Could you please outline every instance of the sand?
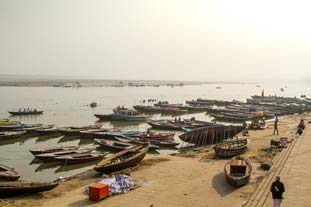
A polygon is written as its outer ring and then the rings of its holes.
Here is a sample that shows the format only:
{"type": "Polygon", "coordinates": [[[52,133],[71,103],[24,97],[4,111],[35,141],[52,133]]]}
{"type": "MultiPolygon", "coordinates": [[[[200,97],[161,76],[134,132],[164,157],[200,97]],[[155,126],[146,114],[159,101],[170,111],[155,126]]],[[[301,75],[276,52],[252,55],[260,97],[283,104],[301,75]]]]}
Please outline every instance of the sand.
{"type": "Polygon", "coordinates": [[[150,206],[154,207],[158,206],[173,207],[178,206],[191,207],[196,206],[200,207],[235,206],[240,206],[244,204],[248,197],[254,190],[261,179],[267,172],[259,169],[260,161],[270,161],[277,152],[269,153],[261,149],[270,147],[270,140],[279,138],[283,136],[289,136],[294,130],[300,118],[296,116],[292,116],[280,119],[279,126],[280,136],[272,135],[273,131],[273,123],[267,123],[268,127],[264,130],[250,131],[247,138],[251,141],[248,146],[248,150],[243,156],[249,159],[253,166],[253,170],[250,183],[247,185],[237,189],[229,185],[225,180],[223,169],[227,160],[215,159],[213,149],[210,147],[201,148],[178,155],[173,156],[167,155],[148,155],[138,167],[131,171],[131,175],[140,187],[125,194],[120,195],[107,198],[99,202],[88,201],[88,197],[85,193],[85,187],[101,179],[95,171],[90,171],[83,174],[76,178],[60,184],[58,187],[51,191],[35,195],[7,199],[0,201],[0,206],[42,206],[46,207],[63,206],[82,206],[129,207],[133,206],[137,207],[150,206]]]}

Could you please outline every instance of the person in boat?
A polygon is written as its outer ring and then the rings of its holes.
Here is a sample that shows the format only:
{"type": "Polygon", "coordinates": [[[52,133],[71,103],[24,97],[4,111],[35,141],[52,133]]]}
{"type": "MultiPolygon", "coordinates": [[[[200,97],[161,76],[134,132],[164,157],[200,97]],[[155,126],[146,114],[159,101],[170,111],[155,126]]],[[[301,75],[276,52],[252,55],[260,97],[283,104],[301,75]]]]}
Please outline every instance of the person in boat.
{"type": "Polygon", "coordinates": [[[190,121],[191,119],[191,122],[193,122],[195,121],[195,117],[191,117],[190,121]]]}
{"type": "Polygon", "coordinates": [[[280,142],[280,146],[283,148],[286,148],[287,146],[287,142],[285,138],[281,138],[280,142]]]}
{"type": "Polygon", "coordinates": [[[280,207],[283,199],[283,193],[285,192],[285,188],[283,183],[280,180],[280,176],[276,176],[276,178],[275,182],[273,182],[271,186],[270,191],[272,193],[272,197],[274,202],[274,207],[280,207]]]}
{"type": "Polygon", "coordinates": [[[278,118],[276,114],[274,124],[274,130],[273,134],[274,136],[276,132],[278,136],[279,135],[278,126],[278,118]]]}
{"type": "Polygon", "coordinates": [[[179,123],[181,123],[181,117],[179,117],[178,120],[179,123]]]}
{"type": "Polygon", "coordinates": [[[37,109],[35,107],[34,112],[37,112],[37,109]]]}

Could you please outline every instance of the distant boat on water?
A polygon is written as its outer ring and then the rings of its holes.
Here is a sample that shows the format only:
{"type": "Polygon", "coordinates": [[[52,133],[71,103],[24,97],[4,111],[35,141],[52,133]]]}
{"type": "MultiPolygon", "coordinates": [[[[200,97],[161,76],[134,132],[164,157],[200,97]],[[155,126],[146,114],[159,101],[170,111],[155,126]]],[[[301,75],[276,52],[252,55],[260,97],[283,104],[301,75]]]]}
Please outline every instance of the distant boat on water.
{"type": "Polygon", "coordinates": [[[138,112],[136,110],[130,109],[123,107],[118,107],[114,109],[112,114],[94,114],[94,116],[101,120],[102,120],[111,121],[109,120],[116,121],[145,121],[147,118],[147,116],[142,115],[138,112]]]}
{"type": "Polygon", "coordinates": [[[219,86],[217,87],[215,88],[217,89],[221,89],[223,88],[219,86]]]}

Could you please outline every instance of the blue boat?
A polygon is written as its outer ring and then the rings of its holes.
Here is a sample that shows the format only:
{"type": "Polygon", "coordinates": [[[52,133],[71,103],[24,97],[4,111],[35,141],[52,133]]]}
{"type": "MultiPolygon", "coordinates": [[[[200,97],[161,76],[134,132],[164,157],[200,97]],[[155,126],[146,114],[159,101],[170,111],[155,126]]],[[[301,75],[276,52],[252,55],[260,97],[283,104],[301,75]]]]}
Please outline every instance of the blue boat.
{"type": "Polygon", "coordinates": [[[138,112],[135,110],[129,109],[122,106],[123,107],[118,107],[114,109],[113,108],[113,113],[108,115],[94,114],[99,119],[107,121],[107,120],[118,121],[134,121],[132,122],[139,121],[145,121],[147,118],[147,116],[142,115],[138,112]]]}

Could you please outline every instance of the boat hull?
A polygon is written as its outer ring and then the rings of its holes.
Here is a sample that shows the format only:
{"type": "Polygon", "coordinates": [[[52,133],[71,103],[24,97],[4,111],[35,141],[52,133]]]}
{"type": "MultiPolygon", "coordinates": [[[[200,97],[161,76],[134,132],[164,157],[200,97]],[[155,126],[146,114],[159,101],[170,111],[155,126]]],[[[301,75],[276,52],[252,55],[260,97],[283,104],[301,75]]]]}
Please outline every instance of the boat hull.
{"type": "Polygon", "coordinates": [[[0,198],[12,197],[25,194],[30,194],[35,193],[52,190],[54,188],[59,184],[57,183],[33,183],[13,182],[3,182],[1,183],[0,184],[0,198]]]}

